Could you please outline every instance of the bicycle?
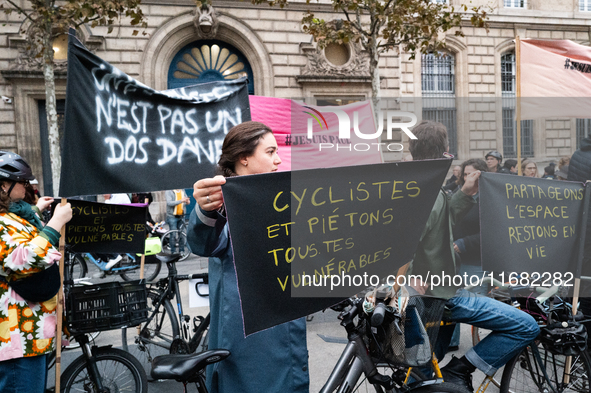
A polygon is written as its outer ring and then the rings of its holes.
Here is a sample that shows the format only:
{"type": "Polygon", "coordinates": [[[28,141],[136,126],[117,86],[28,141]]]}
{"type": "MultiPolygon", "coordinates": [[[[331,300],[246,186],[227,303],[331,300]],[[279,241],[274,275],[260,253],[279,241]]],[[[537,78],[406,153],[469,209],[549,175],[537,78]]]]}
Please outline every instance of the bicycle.
{"type": "Polygon", "coordinates": [[[340,392],[372,391],[389,393],[410,392],[418,393],[451,392],[457,393],[466,391],[460,386],[445,382],[441,378],[441,373],[432,351],[432,341],[436,338],[445,302],[441,298],[411,297],[407,308],[408,312],[403,316],[396,310],[386,306],[383,302],[377,304],[373,312],[365,313],[363,305],[364,300],[359,298],[349,299],[333,309],[341,311],[339,318],[347,333],[348,342],[332,372],[320,393],[340,392]],[[411,350],[407,352],[405,330],[411,335],[415,320],[411,315],[417,311],[422,325],[422,348],[429,358],[419,360],[416,356],[416,346],[410,346],[411,350]],[[416,367],[431,364],[437,378],[426,378],[416,367]],[[384,371],[392,375],[383,375],[384,371]],[[364,378],[359,382],[363,374],[364,378]]]}
{"type": "MultiPolygon", "coordinates": [[[[88,273],[88,266],[87,262],[94,264],[101,272],[101,279],[108,275],[119,275],[124,281],[133,281],[140,278],[140,256],[129,254],[131,253],[122,254],[122,259],[114,266],[107,268],[109,260],[104,260],[96,254],[92,253],[75,253],[68,248],[67,257],[72,267],[72,277],[77,278],[85,278],[88,273]]],[[[144,277],[146,281],[153,281],[157,276],[161,269],[161,262],[154,255],[161,250],[153,250],[151,238],[146,238],[146,254],[144,266],[144,277]]]]}
{"type": "MultiPolygon", "coordinates": [[[[175,263],[181,259],[181,255],[161,255],[157,256],[166,266],[168,270],[168,275],[150,286],[148,290],[148,319],[141,324],[133,341],[137,346],[141,363],[145,365],[148,372],[155,356],[166,354],[186,354],[207,349],[207,340],[210,318],[209,314],[205,317],[194,317],[192,330],[189,325],[190,317],[184,314],[178,281],[193,279],[202,279],[205,285],[208,281],[208,273],[201,273],[185,275],[179,275],[175,263]],[[177,307],[176,313],[171,301],[175,299],[177,307]]],[[[127,349],[128,335],[129,329],[122,329],[122,340],[124,349],[127,349]]],[[[197,291],[200,294],[200,288],[196,287],[197,291]]]]}
{"type": "Polygon", "coordinates": [[[162,253],[168,255],[180,254],[180,258],[179,261],[182,261],[186,259],[190,256],[192,252],[188,243],[187,239],[186,232],[179,230],[170,230],[163,234],[161,239],[162,253]]]}
{"type": "MultiPolygon", "coordinates": [[[[142,283],[127,283],[122,285],[126,287],[123,291],[114,293],[115,298],[125,298],[128,302],[135,301],[135,305],[125,303],[126,308],[134,309],[134,317],[126,318],[120,314],[110,317],[91,307],[104,308],[110,306],[101,295],[112,296],[113,287],[104,288],[104,284],[98,285],[77,287],[73,286],[76,281],[72,276],[75,266],[69,263],[71,259],[65,259],[64,274],[64,292],[66,300],[66,315],[68,330],[73,333],[74,340],[80,344],[82,355],[75,359],[64,371],[60,377],[61,393],[67,393],[81,391],[99,393],[107,393],[125,391],[136,393],[148,393],[147,377],[143,368],[137,359],[125,351],[115,348],[110,345],[98,347],[90,343],[93,332],[98,331],[107,324],[109,328],[119,328],[122,323],[133,323],[133,318],[141,317],[142,312],[138,306],[141,302],[142,283]],[[78,301],[75,297],[81,293],[85,299],[78,301]]],[[[48,358],[48,365],[55,361],[55,352],[48,358]]],[[[122,304],[110,305],[117,309],[122,309],[122,304]]],[[[110,330],[105,328],[101,330],[110,330]]]]}
{"type": "MultiPolygon", "coordinates": [[[[539,336],[505,365],[500,381],[494,376],[485,378],[477,392],[484,392],[490,382],[499,387],[501,393],[516,392],[589,392],[591,388],[590,382],[591,374],[591,360],[585,350],[587,335],[580,318],[572,317],[572,307],[556,295],[561,291],[559,287],[542,288],[543,293],[534,298],[534,289],[523,287],[511,288],[493,279],[493,284],[499,288],[491,292],[494,297],[528,312],[537,320],[541,328],[539,336]],[[519,291],[525,291],[528,296],[519,298],[517,296],[519,291]],[[557,327],[561,335],[552,334],[557,327]]],[[[475,346],[482,337],[481,329],[473,328],[472,337],[475,346]]]]}

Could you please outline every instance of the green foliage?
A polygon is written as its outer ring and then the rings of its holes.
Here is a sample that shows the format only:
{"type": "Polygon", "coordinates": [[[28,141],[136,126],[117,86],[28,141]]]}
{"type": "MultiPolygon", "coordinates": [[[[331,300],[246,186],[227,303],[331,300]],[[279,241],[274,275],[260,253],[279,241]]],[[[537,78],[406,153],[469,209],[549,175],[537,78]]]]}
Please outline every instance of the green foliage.
{"type": "Polygon", "coordinates": [[[401,46],[404,51],[411,54],[412,59],[417,53],[439,50],[446,45],[438,34],[457,28],[454,35],[463,36],[461,28],[464,21],[468,22],[477,27],[487,27],[487,12],[481,7],[470,7],[461,4],[459,13],[454,7],[445,4],[432,2],[431,0],[389,0],[385,1],[371,0],[332,0],[333,10],[344,14],[344,21],[327,21],[317,18],[312,12],[307,12],[302,21],[304,31],[312,35],[321,49],[331,43],[344,43],[348,40],[361,43],[364,48],[369,51],[371,57],[401,46]]]}
{"type": "MultiPolygon", "coordinates": [[[[47,50],[47,42],[51,43],[55,37],[67,32],[70,27],[76,28],[83,24],[88,24],[92,27],[101,26],[107,26],[109,34],[122,16],[130,18],[130,24],[144,29],[148,26],[140,6],[141,0],[66,0],[62,1],[52,0],[29,0],[24,2],[24,6],[19,6],[19,2],[12,0],[0,0],[0,10],[7,14],[14,12],[24,16],[30,23],[26,32],[31,46],[38,48],[39,54],[47,50]]],[[[140,31],[134,30],[132,34],[137,35],[140,31]]]]}

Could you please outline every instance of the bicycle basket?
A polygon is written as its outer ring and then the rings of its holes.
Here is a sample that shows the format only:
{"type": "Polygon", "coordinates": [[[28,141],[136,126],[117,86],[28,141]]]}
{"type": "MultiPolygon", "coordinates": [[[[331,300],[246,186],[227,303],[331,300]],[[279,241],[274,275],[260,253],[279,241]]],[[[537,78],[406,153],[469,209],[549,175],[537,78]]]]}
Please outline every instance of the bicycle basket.
{"type": "Polygon", "coordinates": [[[440,298],[421,296],[411,296],[406,307],[401,314],[400,327],[402,331],[402,336],[398,333],[393,322],[394,318],[392,314],[388,312],[384,323],[377,328],[369,326],[370,322],[366,321],[366,335],[368,347],[372,358],[377,361],[386,361],[390,363],[413,367],[427,365],[432,360],[432,353],[439,329],[445,306],[446,300],[440,298]]]}
{"type": "Polygon", "coordinates": [[[69,331],[73,334],[111,330],[131,326],[135,326],[147,320],[147,292],[145,283],[140,280],[126,282],[110,282],[88,286],[80,286],[71,288],[66,304],[66,320],[69,331]]]}
{"type": "Polygon", "coordinates": [[[569,356],[574,356],[579,354],[587,349],[587,331],[584,325],[577,322],[558,322],[547,326],[542,327],[540,330],[540,339],[545,349],[553,354],[569,356]]]}

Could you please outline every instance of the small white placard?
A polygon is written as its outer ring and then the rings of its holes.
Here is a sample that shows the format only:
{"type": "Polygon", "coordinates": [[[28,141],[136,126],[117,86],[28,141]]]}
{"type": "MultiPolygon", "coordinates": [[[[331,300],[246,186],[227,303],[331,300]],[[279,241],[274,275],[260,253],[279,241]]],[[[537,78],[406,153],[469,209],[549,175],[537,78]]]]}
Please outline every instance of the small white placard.
{"type": "Polygon", "coordinates": [[[209,307],[209,288],[208,284],[204,284],[202,279],[189,279],[189,308],[202,307],[209,307]],[[196,292],[198,287],[199,293],[196,292]]]}

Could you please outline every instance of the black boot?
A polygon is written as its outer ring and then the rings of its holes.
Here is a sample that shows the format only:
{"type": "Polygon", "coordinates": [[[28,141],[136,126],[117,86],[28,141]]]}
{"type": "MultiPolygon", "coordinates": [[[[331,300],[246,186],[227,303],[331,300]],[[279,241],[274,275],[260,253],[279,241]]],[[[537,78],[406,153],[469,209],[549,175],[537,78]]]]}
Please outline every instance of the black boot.
{"type": "Polygon", "coordinates": [[[452,357],[451,361],[444,367],[440,369],[443,376],[444,382],[452,383],[460,386],[472,393],[474,390],[472,384],[472,373],[474,369],[468,366],[458,358],[452,357]]]}

